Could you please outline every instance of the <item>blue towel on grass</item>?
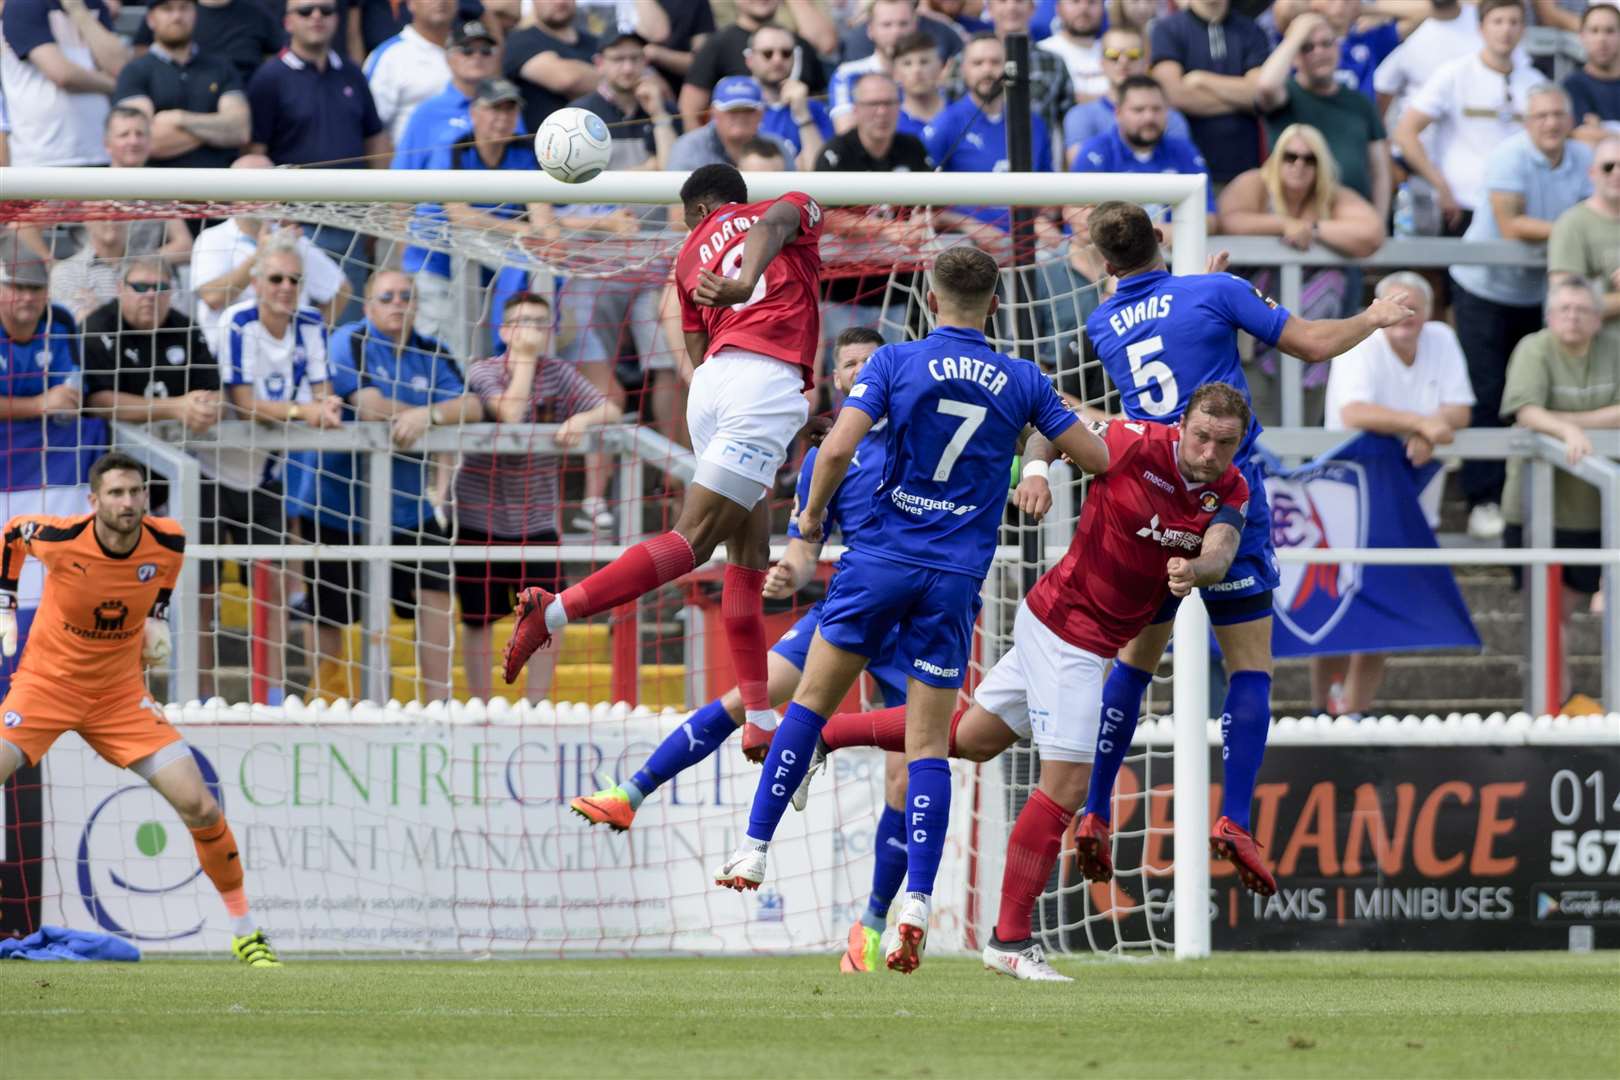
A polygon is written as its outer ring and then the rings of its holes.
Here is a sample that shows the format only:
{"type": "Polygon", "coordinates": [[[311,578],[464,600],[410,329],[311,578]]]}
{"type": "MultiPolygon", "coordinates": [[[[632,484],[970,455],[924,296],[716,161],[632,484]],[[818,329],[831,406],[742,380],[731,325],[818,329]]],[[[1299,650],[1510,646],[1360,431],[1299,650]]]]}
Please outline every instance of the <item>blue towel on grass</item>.
{"type": "Polygon", "coordinates": [[[73,930],[57,926],[45,925],[38,931],[24,938],[0,941],[0,959],[97,961],[139,961],[140,950],[131,943],[120,938],[98,932],[73,930]]]}

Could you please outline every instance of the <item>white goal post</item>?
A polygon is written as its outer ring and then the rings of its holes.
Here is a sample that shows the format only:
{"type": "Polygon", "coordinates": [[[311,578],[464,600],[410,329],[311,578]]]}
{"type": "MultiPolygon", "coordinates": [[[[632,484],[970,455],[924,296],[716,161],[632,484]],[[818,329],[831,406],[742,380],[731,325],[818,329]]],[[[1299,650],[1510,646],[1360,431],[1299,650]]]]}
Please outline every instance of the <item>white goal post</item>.
{"type": "MultiPolygon", "coordinates": [[[[539,173],[387,170],[189,170],[38,168],[0,168],[0,200],[34,200],[59,205],[72,202],[245,203],[342,203],[411,205],[421,203],[673,204],[687,174],[667,172],[609,172],[581,185],[567,185],[539,173]]],[[[797,189],[830,206],[877,205],[942,207],[952,205],[1047,207],[1092,204],[1113,199],[1171,207],[1177,223],[1171,270],[1179,274],[1203,273],[1206,259],[1206,176],[1168,175],[751,172],[747,177],[751,198],[771,198],[797,189]]],[[[1201,602],[1183,603],[1175,629],[1175,685],[1174,885],[1177,897],[1199,899],[1175,905],[1175,955],[1186,959],[1209,955],[1210,928],[1203,899],[1209,893],[1208,820],[1208,621],[1201,602]]]]}

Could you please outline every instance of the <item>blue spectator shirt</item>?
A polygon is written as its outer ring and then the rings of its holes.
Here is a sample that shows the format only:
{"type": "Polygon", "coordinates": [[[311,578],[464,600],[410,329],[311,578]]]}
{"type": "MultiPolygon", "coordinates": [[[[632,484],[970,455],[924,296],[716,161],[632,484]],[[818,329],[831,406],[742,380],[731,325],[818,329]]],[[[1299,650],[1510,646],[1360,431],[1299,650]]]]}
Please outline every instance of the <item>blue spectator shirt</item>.
{"type": "Polygon", "coordinates": [[[262,65],[248,83],[247,91],[252,117],[251,141],[265,145],[267,154],[275,164],[341,168],[364,168],[365,140],[384,130],[368,85],[359,66],[342,58],[336,51],[329,52],[324,70],[312,67],[288,48],[262,65]]]}
{"type": "MultiPolygon", "coordinates": [[[[82,414],[76,417],[32,418],[0,422],[4,441],[0,449],[0,491],[35,491],[44,486],[81,484],[90,466],[107,445],[107,424],[99,417],[82,414]]],[[[80,369],[75,359],[80,329],[66,308],[49,305],[27,342],[14,342],[0,324],[0,393],[10,399],[36,397],[53,387],[66,384],[82,389],[80,369]]]]}
{"type": "Polygon", "coordinates": [[[1577,125],[1583,123],[1588,114],[1596,115],[1600,121],[1609,122],[1620,121],[1620,79],[1610,80],[1594,78],[1580,68],[1566,77],[1562,85],[1571,98],[1573,115],[1577,125]]]}
{"type": "MultiPolygon", "coordinates": [[[[803,149],[799,126],[792,117],[790,108],[787,104],[767,105],[760,127],[760,133],[775,135],[791,145],[796,155],[803,149]]],[[[807,103],[813,121],[820,132],[823,140],[829,140],[835,136],[834,126],[826,106],[814,99],[807,103]]]]}
{"type": "MultiPolygon", "coordinates": [[[[1290,314],[1244,279],[1227,273],[1178,276],[1159,269],[1119,279],[1117,290],[1086,319],[1086,334],[1119,395],[1127,418],[1169,423],[1179,419],[1192,392],[1205,383],[1224,382],[1250,396],[1238,349],[1237,330],[1244,330],[1268,346],[1275,346],[1290,314]]],[[[1254,418],[1234,463],[1244,466],[1261,429],[1254,418]]]]}
{"type": "Polygon", "coordinates": [[[1373,83],[1373,75],[1380,63],[1402,43],[1395,21],[1389,21],[1363,31],[1354,29],[1344,38],[1335,77],[1339,83],[1359,92],[1376,104],[1376,95],[1373,83]]]}
{"type": "MultiPolygon", "coordinates": [[[[374,388],[387,398],[413,408],[458,398],[466,391],[460,369],[443,345],[412,330],[403,350],[396,354],[394,342],[385,337],[368,318],[338,327],[330,337],[328,358],[331,392],[345,401],[344,421],[358,420],[353,399],[359,388],[374,388]],[[361,368],[356,367],[356,352],[360,354],[361,368]]],[[[367,512],[366,482],[354,479],[365,470],[356,468],[356,454],[300,452],[288,469],[289,510],[296,516],[316,519],[324,526],[358,532],[367,512]]],[[[396,530],[416,530],[432,513],[426,486],[426,455],[419,453],[395,453],[392,465],[392,527],[396,530]]]]}
{"type": "MultiPolygon", "coordinates": [[[[1094,137],[1082,145],[1071,170],[1078,173],[1134,173],[1195,175],[1209,172],[1204,160],[1194,144],[1167,135],[1162,137],[1145,159],[1125,143],[1116,125],[1111,131],[1094,137]]],[[[1169,207],[1148,206],[1147,210],[1154,219],[1171,220],[1169,207]]],[[[1206,184],[1207,211],[1212,214],[1216,212],[1213,184],[1206,184]]]]}
{"type": "MultiPolygon", "coordinates": [[[[437,146],[429,153],[426,168],[433,170],[458,170],[491,171],[479,155],[470,135],[463,141],[437,146]]],[[[447,278],[451,275],[449,256],[443,252],[412,246],[407,248],[402,257],[402,269],[412,274],[423,271],[447,278]]],[[[539,170],[531,139],[515,139],[507,144],[496,170],[539,170]]],[[[412,230],[435,231],[448,219],[442,207],[437,204],[418,204],[412,230]]],[[[516,218],[527,211],[527,205],[523,203],[472,204],[473,208],[506,219],[516,218]]]]}
{"type": "MultiPolygon", "coordinates": [[[[438,94],[422,102],[412,113],[397,145],[390,167],[396,169],[425,169],[433,149],[471,136],[470,106],[472,99],[464,95],[451,82],[438,94]]],[[[517,134],[522,134],[524,129],[520,118],[517,134]]]]}
{"type": "Polygon", "coordinates": [[[911,135],[922,141],[929,122],[914,116],[902,106],[899,112],[899,117],[897,123],[897,132],[911,135]]]}
{"type": "MultiPolygon", "coordinates": [[[[923,128],[922,139],[939,172],[1009,172],[1006,143],[1005,110],[993,117],[986,116],[970,95],[951,103],[923,128]]],[[[1053,169],[1050,137],[1045,124],[1035,122],[1032,126],[1032,164],[1034,172],[1049,172],[1053,169]]],[[[958,206],[951,209],[992,225],[1005,232],[1010,228],[1009,212],[1004,208],[977,206],[958,206]]]]}
{"type": "MultiPolygon", "coordinates": [[[[1076,149],[1092,138],[1115,129],[1117,125],[1115,105],[1104,96],[1071,107],[1065,115],[1063,125],[1063,137],[1065,149],[1076,149]]],[[[1191,131],[1186,117],[1178,110],[1169,108],[1167,114],[1164,136],[1192,142],[1191,131]]]]}
{"type": "MultiPolygon", "coordinates": [[[[1536,148],[1527,131],[1521,130],[1492,149],[1486,160],[1480,204],[1463,236],[1464,241],[1488,241],[1502,239],[1488,201],[1491,192],[1513,193],[1523,198],[1523,215],[1550,222],[1593,193],[1589,175],[1593,154],[1590,146],[1573,138],[1566,139],[1561,161],[1556,167],[1536,148]]],[[[1470,266],[1452,265],[1450,273],[1455,283],[1473,295],[1498,304],[1529,307],[1540,305],[1546,297],[1547,267],[1470,266]]]]}
{"type": "MultiPolygon", "coordinates": [[[[1219,24],[1206,23],[1188,8],[1153,22],[1149,52],[1155,65],[1165,61],[1175,61],[1186,72],[1201,70],[1237,78],[1262,65],[1272,50],[1265,32],[1253,20],[1233,11],[1219,24]]],[[[1261,131],[1257,117],[1251,113],[1236,111],[1208,117],[1188,117],[1194,141],[1209,163],[1213,181],[1223,183],[1261,163],[1261,131]]]]}
{"type": "Polygon", "coordinates": [[[1036,364],[993,351],[982,333],[964,328],[940,327],[921,340],[882,346],[869,359],[843,407],[860,409],[876,420],[888,419],[887,461],[871,514],[852,547],[883,559],[982,578],[991,564],[1008,493],[1009,470],[1022,429],[1031,423],[1048,438],[1057,438],[1076,421],[1036,364]]]}

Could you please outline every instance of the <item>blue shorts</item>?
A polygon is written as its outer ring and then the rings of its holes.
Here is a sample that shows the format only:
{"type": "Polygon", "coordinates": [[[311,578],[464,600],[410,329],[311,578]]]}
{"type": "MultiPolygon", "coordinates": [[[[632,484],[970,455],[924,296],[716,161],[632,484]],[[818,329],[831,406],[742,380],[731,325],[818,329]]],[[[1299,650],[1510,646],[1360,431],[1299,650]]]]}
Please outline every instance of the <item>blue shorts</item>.
{"type": "MultiPolygon", "coordinates": [[[[906,674],[896,666],[894,655],[898,635],[891,633],[884,643],[882,651],[867,666],[867,672],[876,682],[885,707],[896,707],[906,703],[906,674]]],[[[771,649],[802,672],[805,667],[807,655],[818,624],[824,602],[818,602],[787,631],[771,649]]]]}
{"type": "MultiPolygon", "coordinates": [[[[1250,491],[1248,511],[1237,554],[1227,575],[1222,582],[1199,589],[1213,625],[1230,625],[1262,618],[1272,613],[1271,594],[1281,583],[1272,540],[1269,504],[1265,494],[1263,471],[1258,460],[1253,460],[1242,469],[1250,491]]],[[[1155,624],[1173,620],[1181,599],[1170,595],[1152,620],[1155,624]]]]}
{"type": "Polygon", "coordinates": [[[837,647],[875,660],[892,641],[893,666],[906,676],[939,688],[959,688],[964,680],[971,649],[974,624],[979,610],[981,581],[968,575],[895,562],[866,551],[846,551],[823,604],[818,629],[824,640],[837,647]]]}

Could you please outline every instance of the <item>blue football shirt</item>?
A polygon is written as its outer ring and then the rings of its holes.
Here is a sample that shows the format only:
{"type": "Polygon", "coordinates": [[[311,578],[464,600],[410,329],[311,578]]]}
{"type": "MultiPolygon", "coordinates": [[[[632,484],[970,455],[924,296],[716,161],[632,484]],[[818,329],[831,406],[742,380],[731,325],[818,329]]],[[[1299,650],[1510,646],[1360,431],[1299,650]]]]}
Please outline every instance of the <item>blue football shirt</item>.
{"type": "MultiPolygon", "coordinates": [[[[823,538],[838,533],[846,546],[851,545],[871,515],[876,492],[882,481],[887,455],[887,425],[879,421],[861,441],[843,480],[829,503],[824,521],[823,538]]],[[[804,457],[796,488],[796,508],[807,503],[818,449],[813,446],[804,457]]],[[[790,539],[801,538],[795,513],[788,526],[787,534],[790,539]]]]}
{"type": "Polygon", "coordinates": [[[869,520],[862,526],[852,548],[889,560],[983,578],[990,566],[1006,501],[1011,462],[1024,426],[1032,424],[1050,439],[1059,436],[1076,421],[1035,363],[996,353],[979,331],[943,326],[922,340],[881,346],[868,361],[845,404],[888,422],[887,460],[869,520]]]}
{"type": "MultiPolygon", "coordinates": [[[[1250,397],[1237,346],[1237,330],[1244,330],[1269,346],[1275,346],[1290,314],[1244,279],[1225,273],[1181,276],[1155,271],[1122,278],[1114,295],[1100,305],[1086,320],[1086,332],[1111,381],[1120,392],[1126,417],[1172,423],[1182,415],[1187,397],[1200,385],[1216,381],[1231,384],[1250,397]]],[[[1261,428],[1254,418],[1235,462],[1245,464],[1261,428]]]]}

